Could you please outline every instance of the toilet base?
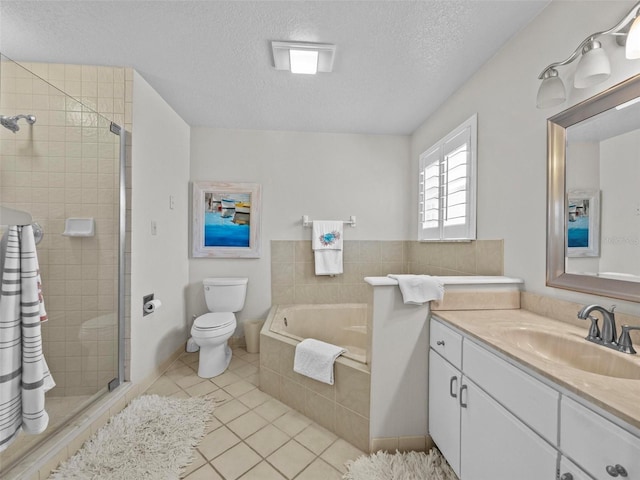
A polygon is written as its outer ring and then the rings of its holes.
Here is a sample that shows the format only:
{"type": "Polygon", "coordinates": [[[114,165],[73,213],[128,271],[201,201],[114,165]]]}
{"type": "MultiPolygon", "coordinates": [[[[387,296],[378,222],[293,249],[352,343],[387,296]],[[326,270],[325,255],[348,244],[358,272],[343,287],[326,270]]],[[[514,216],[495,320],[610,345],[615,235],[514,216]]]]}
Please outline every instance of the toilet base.
{"type": "Polygon", "coordinates": [[[190,337],[187,342],[185,349],[187,353],[193,353],[198,352],[200,348],[193,337],[190,337]]]}
{"type": "Polygon", "coordinates": [[[218,345],[210,348],[201,346],[199,354],[200,355],[197,375],[202,378],[211,378],[222,374],[227,369],[232,357],[232,350],[226,343],[224,346],[218,345]]]}

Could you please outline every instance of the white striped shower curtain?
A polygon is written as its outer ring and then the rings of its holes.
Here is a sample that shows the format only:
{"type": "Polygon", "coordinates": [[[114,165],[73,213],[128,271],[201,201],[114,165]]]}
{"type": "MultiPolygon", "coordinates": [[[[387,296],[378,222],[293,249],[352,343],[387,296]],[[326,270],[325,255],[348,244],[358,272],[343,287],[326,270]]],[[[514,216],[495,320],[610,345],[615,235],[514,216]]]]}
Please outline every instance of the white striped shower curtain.
{"type": "Polygon", "coordinates": [[[46,429],[49,419],[44,406],[45,392],[55,386],[42,352],[41,328],[39,324],[47,318],[41,291],[41,283],[32,226],[9,226],[4,262],[0,267],[2,281],[0,293],[0,452],[6,449],[17,436],[21,430],[30,434],[40,434],[46,429]]]}

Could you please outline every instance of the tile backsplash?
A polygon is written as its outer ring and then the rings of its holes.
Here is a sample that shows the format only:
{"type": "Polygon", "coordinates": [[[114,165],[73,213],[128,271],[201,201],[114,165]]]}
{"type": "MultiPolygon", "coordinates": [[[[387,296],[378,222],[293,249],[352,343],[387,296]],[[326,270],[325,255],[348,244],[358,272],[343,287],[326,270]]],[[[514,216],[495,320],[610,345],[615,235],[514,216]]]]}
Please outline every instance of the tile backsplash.
{"type": "Polygon", "coordinates": [[[503,275],[503,240],[481,240],[466,242],[425,243],[414,241],[344,241],[344,274],[333,277],[315,275],[313,254],[310,241],[272,240],[271,245],[271,270],[272,304],[298,304],[368,302],[369,288],[363,279],[367,276],[384,276],[391,273],[402,273],[440,275],[503,275]]]}

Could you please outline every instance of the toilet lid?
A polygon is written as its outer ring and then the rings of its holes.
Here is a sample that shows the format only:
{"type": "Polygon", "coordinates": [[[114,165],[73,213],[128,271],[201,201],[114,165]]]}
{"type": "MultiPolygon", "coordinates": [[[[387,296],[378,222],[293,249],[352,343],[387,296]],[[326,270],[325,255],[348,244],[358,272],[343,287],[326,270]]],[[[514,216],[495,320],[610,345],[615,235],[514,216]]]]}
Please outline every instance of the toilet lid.
{"type": "Polygon", "coordinates": [[[207,313],[195,319],[194,328],[201,330],[214,330],[226,327],[234,323],[236,319],[234,314],[231,312],[217,312],[213,313],[207,313]]]}

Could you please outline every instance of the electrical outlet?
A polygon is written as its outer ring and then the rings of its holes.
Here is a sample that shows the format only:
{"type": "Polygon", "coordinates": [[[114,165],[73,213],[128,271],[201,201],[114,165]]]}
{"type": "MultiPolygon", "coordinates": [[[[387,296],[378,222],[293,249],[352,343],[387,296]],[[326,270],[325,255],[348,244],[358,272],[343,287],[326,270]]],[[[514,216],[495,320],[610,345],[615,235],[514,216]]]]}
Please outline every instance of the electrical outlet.
{"type": "Polygon", "coordinates": [[[154,295],[153,293],[148,295],[143,296],[143,306],[142,304],[143,310],[143,316],[150,314],[150,312],[146,312],[144,308],[144,305],[148,302],[154,299],[154,295]]]}

